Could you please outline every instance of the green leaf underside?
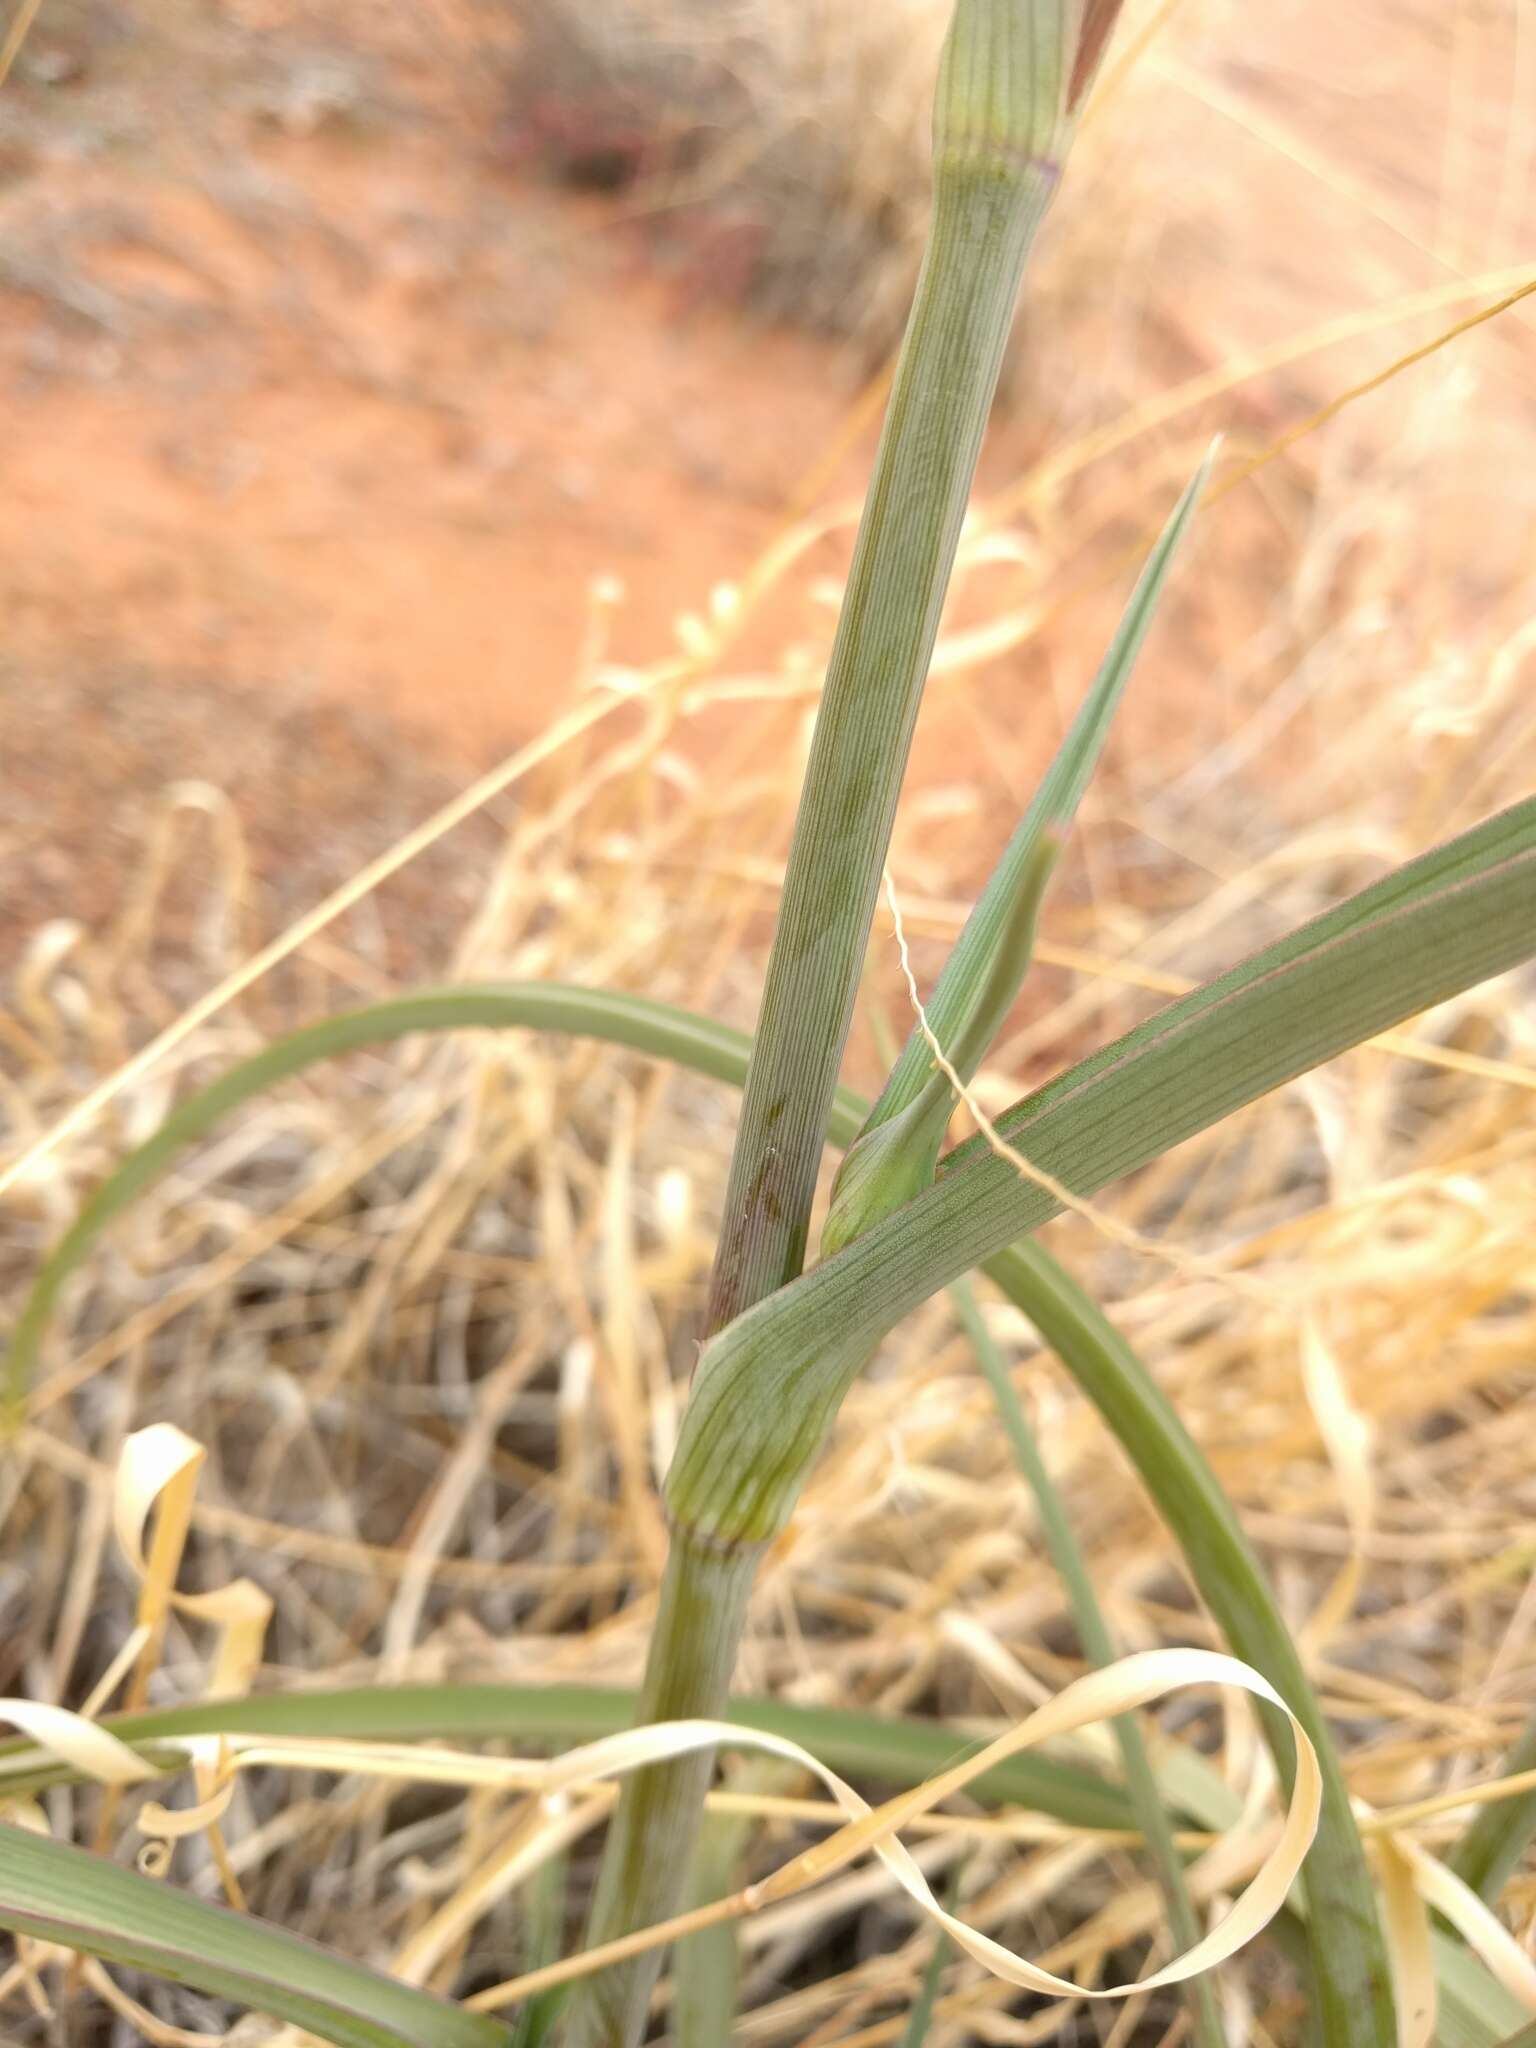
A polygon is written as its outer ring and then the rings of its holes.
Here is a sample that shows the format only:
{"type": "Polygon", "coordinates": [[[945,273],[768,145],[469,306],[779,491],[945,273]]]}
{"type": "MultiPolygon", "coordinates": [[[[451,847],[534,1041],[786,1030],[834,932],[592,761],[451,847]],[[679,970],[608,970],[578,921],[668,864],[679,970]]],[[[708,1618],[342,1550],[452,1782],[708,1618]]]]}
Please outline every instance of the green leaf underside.
{"type": "Polygon", "coordinates": [[[0,1822],[0,1925],[217,1995],[308,2029],[343,2048],[506,2048],[508,2033],[504,2024],[367,1969],[286,1930],[204,1901],[81,1850],[0,1822]]]}

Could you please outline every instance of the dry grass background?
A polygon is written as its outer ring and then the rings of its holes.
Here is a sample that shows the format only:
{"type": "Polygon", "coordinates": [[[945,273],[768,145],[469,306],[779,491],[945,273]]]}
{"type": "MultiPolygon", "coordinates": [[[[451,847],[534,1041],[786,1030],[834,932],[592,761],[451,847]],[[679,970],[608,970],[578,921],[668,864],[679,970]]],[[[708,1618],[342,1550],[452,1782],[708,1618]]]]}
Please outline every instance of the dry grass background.
{"type": "MultiPolygon", "coordinates": [[[[209,1448],[185,1583],[254,1576],[275,1600],[262,1685],[440,1678],[627,1682],[638,1676],[663,1548],[653,1479],[670,1454],[734,1118],[728,1093],[595,1047],[482,1035],[357,1058],[297,1082],[196,1152],[117,1229],[72,1291],[22,1438],[1,1471],[4,1690],[79,1703],[132,1628],[132,1591],[110,1548],[109,1475],[130,1428],[173,1419],[209,1448]]],[[[1110,88],[1042,260],[1019,429],[1044,451],[994,477],[970,527],[892,864],[923,985],[1086,678],[1134,545],[1218,425],[1243,452],[1510,284],[1532,253],[1527,144],[1511,100],[1536,58],[1512,6],[1324,8],[1295,0],[1257,27],[1226,5],[1142,8],[1110,88]],[[1334,90],[1363,101],[1319,165],[1334,90]],[[1289,344],[1355,309],[1360,317],[1321,354],[1289,344]],[[1236,81],[1254,88],[1247,124],[1220,110],[1236,81]],[[1335,79],[1356,38],[1381,70],[1335,79]],[[1392,110],[1418,142],[1413,177],[1403,171],[1392,110]]],[[[1528,978],[1485,989],[1273,1098],[1112,1194],[1106,1209],[1174,1254],[1142,1257],[1074,1216],[1045,1234],[1136,1342],[1206,1450],[1303,1630],[1353,1556],[1362,1570],[1352,1610],[1311,1635],[1311,1658],[1359,1796],[1384,1806],[1486,1777],[1527,1712],[1535,1666],[1533,1405],[1536,1017],[1528,978]],[[1369,1433],[1374,1510],[1353,1526],[1302,1373],[1306,1331],[1323,1340],[1369,1433]]],[[[1207,514],[1050,912],[1035,982],[977,1086],[992,1107],[1209,971],[1529,787],[1536,748],[1530,579],[1536,347],[1520,309],[1349,410],[1207,514]]],[[[749,1025],[831,609],[824,581],[842,510],[808,515],[644,666],[609,659],[614,593],[599,589],[568,715],[514,780],[464,928],[435,936],[444,975],[553,977],[634,989],[749,1025]]],[[[994,1725],[1078,1669],[1075,1637],[985,1393],[946,1305],[937,1301],[887,1343],[759,1583],[740,1687],[994,1725]]],[[[273,1774],[246,1781],[224,1829],[251,1908],[386,1967],[501,1834],[499,1802],[273,1774]]],[[[13,1161],[181,1006],[154,966],[163,900],[147,882],[114,929],[36,935],[0,1021],[5,1157],[13,1161]]],[[[7,1297],[90,1186],[175,1098],[280,1027],[388,985],[354,913],[206,1021],[8,1189],[7,1297]]],[[[741,2040],[846,2047],[897,2039],[928,1943],[881,1878],[857,1876],[751,1924],[741,2040]]],[[[1213,1640],[1168,1544],[1113,1445],[1017,1316],[990,1309],[1124,1645],[1213,1640]]],[[[1125,1860],[1060,1840],[968,1849],[969,1917],[1033,1955],[1106,1971],[1091,1914],[1128,1882],[1125,1860]]],[[[961,1964],[947,1974],[936,2043],[1169,2039],[1177,2008],[1036,2010],[961,1964]]],[[[170,886],[210,982],[262,937],[234,811],[199,797],[218,857],[172,860],[170,886]]],[[[1283,1971],[1227,1970],[1234,2039],[1297,2042],[1302,2018],[1283,1971]]],[[[441,1963],[435,1981],[462,1992],[510,1973],[521,1908],[502,1900],[441,1963]]],[[[1242,1791],[1263,1767],[1242,1713],[1187,1723],[1171,1709],[1163,1738],[1197,1740],[1242,1791]]],[[[236,2018],[210,2000],[135,1982],[164,2039],[228,2039],[236,2018]]],[[[902,1034],[908,1007],[887,923],[871,948],[866,1019],[902,1034]]],[[[209,1646],[173,1624],[153,1697],[196,1697],[209,1646]]],[[[76,2039],[157,2037],[85,2000],[76,2039]]],[[[911,137],[920,65],[902,66],[889,133],[911,137]]],[[[215,1867],[195,1842],[178,1853],[176,1880],[213,1894],[215,1867]]],[[[1520,1932],[1536,1926],[1536,1879],[1521,1877],[1505,1902],[1520,1932]]],[[[49,1795],[56,1833],[86,1829],[88,1800],[49,1795]]],[[[849,1078],[872,1082],[878,1030],[863,1029],[849,1078]]],[[[781,1822],[751,1852],[766,1868],[792,1839],[781,1822]]],[[[17,2005],[7,2038],[51,2038],[17,2005]]],[[[150,881],[162,818],[145,815],[150,881]]]]}

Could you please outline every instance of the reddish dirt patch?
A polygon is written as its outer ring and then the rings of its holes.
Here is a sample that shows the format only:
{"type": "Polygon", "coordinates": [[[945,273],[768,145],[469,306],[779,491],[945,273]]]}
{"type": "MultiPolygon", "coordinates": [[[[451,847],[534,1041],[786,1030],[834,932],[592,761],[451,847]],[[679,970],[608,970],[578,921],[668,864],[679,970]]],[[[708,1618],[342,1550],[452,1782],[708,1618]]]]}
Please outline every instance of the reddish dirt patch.
{"type": "MultiPolygon", "coordinates": [[[[111,941],[117,917],[141,898],[153,870],[151,849],[169,825],[170,858],[153,917],[155,967],[164,988],[190,998],[231,964],[227,951],[300,914],[455,793],[461,779],[448,764],[402,742],[401,729],[365,709],[319,696],[208,680],[206,674],[118,667],[109,675],[55,675],[44,690],[7,689],[3,725],[7,802],[0,828],[0,858],[8,881],[0,907],[0,987],[26,957],[29,940],[50,920],[67,917],[111,941]],[[229,802],[209,809],[213,790],[229,802]]],[[[469,915],[496,838],[498,810],[472,819],[450,842],[428,850],[336,932],[362,974],[441,973],[454,936],[469,915]]]]}
{"type": "Polygon", "coordinates": [[[621,652],[650,655],[670,638],[672,616],[753,555],[848,404],[846,376],[810,341],[751,330],[728,311],[643,274],[613,207],[511,182],[474,138],[419,112],[374,131],[293,135],[252,128],[234,189],[202,158],[175,178],[161,165],[78,164],[25,181],[9,202],[31,268],[13,266],[11,316],[0,365],[11,392],[11,434],[1,520],[12,658],[41,671],[120,662],[198,670],[212,680],[320,686],[425,727],[448,750],[483,758],[537,728],[564,693],[596,572],[625,583],[621,652]]]}
{"type": "MultiPolygon", "coordinates": [[[[439,0],[425,13],[376,13],[362,0],[311,18],[297,0],[162,0],[153,11],[49,0],[47,21],[0,99],[0,381],[8,403],[0,543],[7,634],[0,744],[16,805],[10,842],[96,845],[110,795],[115,855],[53,855],[15,895],[33,914],[93,915],[143,792],[190,773],[236,785],[259,844],[308,847],[341,812],[384,829],[372,792],[382,779],[418,817],[443,763],[484,762],[543,725],[567,695],[594,575],[623,580],[614,653],[649,660],[670,643],[674,619],[761,550],[848,416],[859,380],[848,355],[750,322],[711,295],[708,252],[685,280],[656,276],[628,203],[554,192],[509,167],[503,138],[508,10],[501,0],[439,0]],[[246,771],[300,756],[332,802],[298,802],[294,775],[246,771]],[[340,739],[325,705],[344,705],[368,740],[340,739]]],[[[1044,248],[1023,358],[1023,418],[991,451],[999,478],[1050,422],[1053,445],[1192,374],[1340,314],[1513,259],[1533,227],[1518,141],[1503,118],[1508,37],[1456,28],[1417,0],[1288,0],[1269,17],[1169,42],[1085,147],[1044,248]],[[1159,84],[1163,59],[1192,66],[1187,87],[1159,84]],[[1480,188],[1499,197],[1485,233],[1472,198],[1480,188]],[[1390,40],[1391,76],[1370,61],[1390,40]]],[[[1464,351],[1489,394],[1438,446],[1408,407],[1354,414],[1331,445],[1384,486],[1368,518],[1336,487],[1330,601],[1401,608],[1413,527],[1412,588],[1445,594],[1424,640],[1490,634],[1528,570],[1532,468],[1511,456],[1510,428],[1531,426],[1530,329],[1515,318],[1464,351]]],[[[1013,657],[985,703],[936,700],[924,715],[926,761],[1009,816],[1109,629],[1132,547],[1214,426],[1254,446],[1423,333],[1422,322],[1282,365],[1131,448],[1132,474],[1099,470],[1066,509],[1065,576],[1113,555],[1116,580],[1047,647],[1013,657]]],[[[1308,493],[1316,443],[1216,519],[1149,656],[1126,726],[1129,747],[1180,769],[1243,724],[1314,628],[1284,616],[1295,556],[1327,529],[1308,493]]],[[[989,570],[988,601],[1007,611],[1038,595],[1033,570],[989,570]]],[[[1316,742],[1298,720],[1280,736],[1298,759],[1316,742]]],[[[1270,783],[1287,763],[1279,741],[1255,759],[1270,783]]],[[[867,436],[837,481],[858,482],[867,436]]]]}

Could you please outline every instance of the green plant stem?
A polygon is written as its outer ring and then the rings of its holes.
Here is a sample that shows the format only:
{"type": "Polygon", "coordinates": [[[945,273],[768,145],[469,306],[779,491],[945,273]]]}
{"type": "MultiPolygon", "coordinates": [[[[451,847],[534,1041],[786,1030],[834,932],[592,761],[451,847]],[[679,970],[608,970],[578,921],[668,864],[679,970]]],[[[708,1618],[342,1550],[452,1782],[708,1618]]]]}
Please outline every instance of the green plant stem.
{"type": "MultiPolygon", "coordinates": [[[[1454,1872],[1489,1904],[1496,1902],[1536,1833],[1536,1790],[1519,1796],[1482,1805],[1468,1826],[1448,1860],[1454,1872]]],[[[1502,1764],[1498,1776],[1511,1777],[1536,1769],[1536,1716],[1532,1717],[1502,1764]]]]}
{"type": "MultiPolygon", "coordinates": [[[[676,1945],[671,1976],[672,2010],[671,2032],[677,2048],[720,2048],[729,2041],[739,2002],[741,1973],[740,1922],[733,1918],[685,1937],[676,1945]]],[[[740,1868],[759,1823],[751,1814],[711,1814],[702,1825],[689,1876],[686,1906],[705,1907],[738,1889],[740,1868]]],[[[760,1755],[746,1758],[729,1788],[737,1794],[776,1796],[790,1791],[805,1775],[780,1760],[760,1755]]]]}
{"type": "MultiPolygon", "coordinates": [[[[997,0],[958,0],[936,100],[934,202],[930,234],[855,547],[792,840],[730,1169],[705,1325],[715,1332],[801,1272],[820,1162],[898,798],[960,532],[1028,252],[1054,190],[1059,166],[1045,159],[1038,135],[1043,104],[1054,127],[1059,80],[1043,95],[1027,69],[1022,12],[997,0]]],[[[708,1755],[650,1768],[625,1782],[609,1833],[588,1935],[595,1947],[666,1916],[676,1909],[711,1761],[708,1755]]],[[[651,1638],[641,1714],[680,1696],[693,1714],[718,1715],[728,1695],[732,1658],[702,1660],[684,1625],[686,1601],[665,1607],[651,1638]]],[[[573,2002],[567,2048],[633,2048],[663,1956],[651,1951],[580,1986],[573,2002]]],[[[736,1548],[674,1530],[678,1573],[686,1576],[699,1549],[736,1548]]]]}
{"type": "MultiPolygon", "coordinates": [[[[988,1261],[987,1274],[1027,1316],[1126,1449],[1184,1554],[1191,1576],[1233,1651],[1265,1675],[1287,1701],[1317,1750],[1325,1784],[1320,1827],[1300,1879],[1308,1901],[1308,1936],[1321,2038],[1332,2048],[1395,2043],[1396,2033],[1389,1966],[1364,1853],[1332,1737],[1265,1574],[1205,1458],[1135,1353],[1084,1290],[1035,1244],[1025,1242],[988,1261]]],[[[1293,1772],[1292,1740],[1281,1715],[1260,1706],[1261,1721],[1282,1782],[1289,1789],[1293,1772]]]]}
{"type": "Polygon", "coordinates": [[[895,810],[963,517],[1026,257],[1055,182],[1045,167],[943,147],[936,154],[933,224],[871,481],[817,719],[766,976],[727,1189],[706,1322],[716,1330],[800,1272],[831,1103],[845,1046],[895,810]]]}
{"type": "MultiPolygon", "coordinates": [[[[958,1281],[949,1292],[987,1383],[1020,1471],[1035,1498],[1046,1547],[1065,1586],[1084,1653],[1091,1662],[1104,1668],[1119,1654],[1094,1592],[1092,1579],[1070,1521],[1024,1412],[1005,1362],[988,1329],[969,1282],[958,1281]]],[[[1192,1948],[1204,1933],[1188,1890],[1163,1797],[1135,1716],[1122,1714],[1113,1723],[1127,1790],[1166,1902],[1170,1932],[1177,1950],[1192,1948]]],[[[1225,2036],[1211,1976],[1203,1973],[1183,1986],[1194,2038],[1206,2048],[1225,2048],[1225,2036]]]]}
{"type": "MultiPolygon", "coordinates": [[[[636,1710],[636,1724],[719,1716],[726,1700],[759,1555],[754,1545],[713,1550],[673,1531],[652,1640],[686,1647],[686,1654],[649,1658],[636,1710]]],[[[712,1749],[627,1777],[627,1825],[611,1824],[591,1911],[589,1946],[628,1931],[634,1900],[645,1902],[637,1927],[675,1911],[683,1892],[714,1763],[712,1749]]],[[[616,1969],[598,1975],[571,2014],[577,2037],[605,2040],[639,2035],[657,1970],[638,1976],[616,1969]]]]}

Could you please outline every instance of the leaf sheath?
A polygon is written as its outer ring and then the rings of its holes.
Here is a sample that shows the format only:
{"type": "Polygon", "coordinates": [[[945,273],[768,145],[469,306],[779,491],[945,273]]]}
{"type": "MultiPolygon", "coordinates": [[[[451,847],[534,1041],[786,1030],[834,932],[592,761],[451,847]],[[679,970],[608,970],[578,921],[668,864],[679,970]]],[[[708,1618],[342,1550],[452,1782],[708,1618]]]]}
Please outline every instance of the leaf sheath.
{"type": "MultiPolygon", "coordinates": [[[[998,1122],[1003,1138],[1076,1196],[1087,1197],[1299,1074],[1536,953],[1536,800],[1528,800],[1410,863],[1157,1015],[1017,1105],[998,1122]]],[[[1058,1213],[1058,1199],[977,1138],[950,1155],[938,1184],[711,1340],[703,1354],[666,1490],[675,1521],[718,1541],[767,1541],[782,1527],[847,1388],[883,1335],[936,1291],[1058,1213]]]]}

